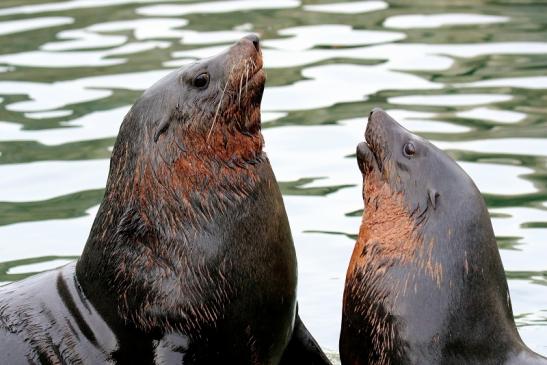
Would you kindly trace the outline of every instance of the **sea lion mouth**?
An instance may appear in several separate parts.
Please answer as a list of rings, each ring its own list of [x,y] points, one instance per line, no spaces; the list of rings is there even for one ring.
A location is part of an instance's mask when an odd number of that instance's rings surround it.
[[[266,74],[262,67],[261,67],[255,71],[242,83],[241,87],[244,88],[249,86],[252,85],[263,83],[265,83],[266,79]]]
[[[374,108],[369,115],[367,127],[365,133],[365,141],[360,143],[357,147],[357,156],[359,168],[363,174],[367,174],[373,171],[377,171],[381,172],[383,167],[382,160],[382,152],[381,145],[379,142],[379,136],[377,132],[377,126],[372,117],[375,112],[380,109]]]
[[[265,73],[263,69],[263,61],[262,50],[260,44],[260,40],[258,36],[252,34],[243,38],[234,46],[234,50],[237,50],[238,54],[237,58],[239,59],[232,69],[234,75],[231,79],[231,83],[234,89],[239,89],[239,91],[246,89],[250,86],[259,86],[265,82]]]
[[[377,159],[374,153],[366,141],[358,144],[356,152],[358,163],[359,168],[363,174],[367,174],[375,170],[379,170],[378,166]]]

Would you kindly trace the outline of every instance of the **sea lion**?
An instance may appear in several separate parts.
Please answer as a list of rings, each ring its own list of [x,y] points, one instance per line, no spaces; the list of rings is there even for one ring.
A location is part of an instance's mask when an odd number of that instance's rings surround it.
[[[258,36],[247,36],[218,56],[193,63],[169,74],[144,92],[125,117],[113,150],[105,194],[83,252],[76,264],[0,288],[0,354],[3,363],[83,364],[92,363],[135,364],[255,364],[330,363],[298,318],[296,311],[297,266],[292,237],[281,194],[263,147],[260,119],[260,105],[266,80]]]
[[[507,283],[488,212],[483,197],[468,175],[449,156],[429,142],[407,131],[382,110],[374,109],[370,115],[364,141],[357,146],[357,159],[364,178],[363,195],[365,206],[362,223],[347,273],[343,302],[343,315],[340,342],[341,364],[546,364],[547,360],[528,349],[521,339],[515,326]]]

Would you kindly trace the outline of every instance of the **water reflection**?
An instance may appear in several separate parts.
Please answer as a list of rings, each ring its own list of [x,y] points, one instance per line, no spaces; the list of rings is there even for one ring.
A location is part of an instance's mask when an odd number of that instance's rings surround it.
[[[413,14],[402,15],[389,17],[384,21],[383,26],[387,28],[405,29],[420,28],[437,28],[446,26],[465,25],[473,25],[497,23],[507,22],[511,18],[504,16],[499,16],[472,14],[453,13],[451,14],[433,14],[429,15]]]
[[[30,5],[25,5],[14,7],[10,7],[0,10],[0,16],[24,14],[31,14],[53,12],[89,8],[93,8],[114,6],[118,5],[136,3],[142,3],[153,2],[156,0],[81,0],[70,0],[72,1],[58,2]]]
[[[315,47],[335,45],[338,47],[343,46],[356,46],[360,45],[381,43],[397,41],[406,38],[405,34],[401,33],[381,31],[353,30],[351,26],[345,25],[318,25],[316,26],[306,26],[283,29],[277,33],[281,36],[288,36],[287,38],[279,39],[267,40],[262,43],[267,47],[270,47],[292,51],[311,49]]]
[[[158,5],[139,8],[135,11],[139,14],[150,16],[177,16],[198,13],[204,14],[217,13],[224,13],[238,11],[265,9],[272,9],[293,8],[300,5],[300,1],[294,0],[264,0],[260,1],[244,0],[236,0],[232,1],[221,1],[214,3],[208,2],[188,4],[178,5]]]
[[[22,20],[6,21],[0,23],[0,36],[4,36],[4,35],[22,32],[26,32],[32,30],[70,24],[74,22],[74,19],[67,17],[40,17],[42,18],[20,19]]]
[[[354,2],[344,2],[328,4],[316,5],[308,5],[304,6],[304,9],[310,11],[330,13],[351,14],[371,12],[384,9],[388,7],[387,3],[383,1],[356,1]]]
[[[514,111],[504,110],[498,110],[486,107],[479,107],[467,110],[456,113],[457,117],[466,118],[473,120],[481,120],[490,121],[496,123],[516,123],[521,121],[526,118],[526,114]]]
[[[140,0],[74,0],[61,2],[7,1],[0,10],[0,177],[0,283],[21,279],[30,273],[53,268],[80,254],[104,190],[110,150],[124,114],[142,91],[176,67],[216,53],[251,30],[262,34],[265,62],[269,78],[263,101],[263,122],[267,151],[283,191],[299,258],[299,298],[302,317],[325,348],[337,349],[343,280],[362,212],[361,177],[354,158],[355,146],[363,137],[366,113],[374,106],[383,107],[407,128],[426,137],[450,153],[475,180],[488,203],[509,282],[521,336],[536,350],[547,354],[547,286],[545,257],[547,230],[547,138],[545,96],[547,77],[543,76],[547,54],[542,6],[531,4],[524,6],[489,2],[463,1],[456,5],[426,1],[394,3],[369,1],[319,3],[311,0],[191,2]]]
[[[109,160],[87,160],[83,161],[56,161],[36,162],[24,164],[8,164],[0,165],[0,173],[3,177],[0,181],[0,201],[7,202],[23,202],[44,200],[80,191],[101,188],[105,186],[109,165]]]
[[[56,67],[60,68],[67,67],[103,67],[122,64],[127,62],[125,58],[110,58],[114,56],[128,55],[160,48],[165,48],[169,46],[169,42],[153,41],[149,42],[129,43],[112,49],[100,51],[82,51],[60,52],[36,51],[24,52],[13,54],[8,54],[0,56],[0,63],[4,63],[12,65],[30,67],[44,67],[42,68]]]

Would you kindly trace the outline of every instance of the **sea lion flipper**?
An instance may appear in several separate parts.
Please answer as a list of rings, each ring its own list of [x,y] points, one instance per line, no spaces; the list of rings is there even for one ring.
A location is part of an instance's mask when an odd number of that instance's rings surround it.
[[[297,313],[294,328],[292,336],[279,364],[282,365],[290,365],[294,364],[311,365],[333,365],[330,361],[321,349],[321,348],[317,342],[309,332]]]

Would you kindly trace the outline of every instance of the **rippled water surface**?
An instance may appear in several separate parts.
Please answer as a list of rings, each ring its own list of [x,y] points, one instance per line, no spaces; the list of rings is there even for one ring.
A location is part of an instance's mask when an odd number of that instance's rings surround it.
[[[366,116],[374,105],[384,108],[409,129],[429,139],[456,158],[477,183],[488,203],[510,286],[517,323],[526,342],[537,351],[547,354],[547,98],[547,6],[538,1],[361,1],[351,2],[282,0],[193,2],[189,1],[113,0],[79,0],[56,2],[2,0],[0,8],[0,282],[16,281],[30,274],[63,265],[80,254],[102,196],[107,175],[109,155],[122,118],[140,92],[174,68],[198,58],[210,56],[251,31],[262,35],[268,81],[263,102],[263,123],[266,148],[283,191],[299,259],[299,297],[302,316],[323,347],[337,350],[345,272],[360,222],[362,204],[360,188],[361,178],[354,157],[355,145],[362,139]]]

